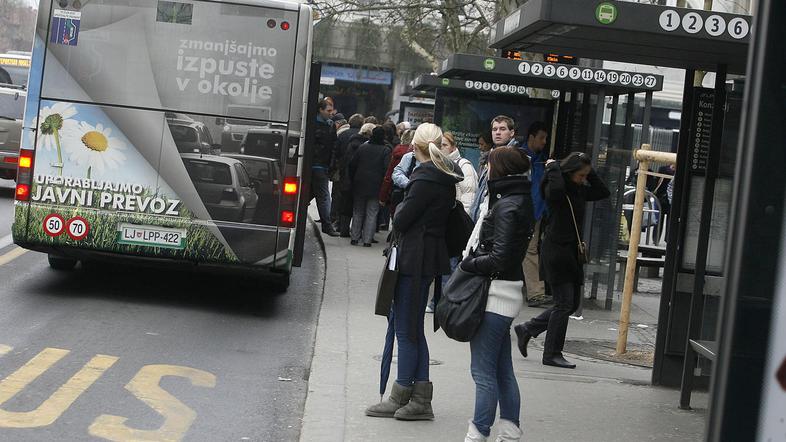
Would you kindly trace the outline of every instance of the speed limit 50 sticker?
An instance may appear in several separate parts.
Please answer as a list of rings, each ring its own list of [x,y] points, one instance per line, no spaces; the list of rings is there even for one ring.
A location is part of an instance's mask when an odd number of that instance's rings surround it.
[[[58,214],[49,214],[44,218],[43,223],[43,229],[46,234],[51,237],[56,237],[61,235],[64,231],[66,222],[63,217]]]

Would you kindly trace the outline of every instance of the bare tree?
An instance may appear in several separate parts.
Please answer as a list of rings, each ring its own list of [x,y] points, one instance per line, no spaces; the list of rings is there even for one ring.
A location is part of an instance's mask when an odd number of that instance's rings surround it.
[[[505,6],[512,2],[461,0],[318,0],[313,2],[323,19],[354,21],[363,19],[385,28],[391,32],[398,33],[402,41],[414,52],[425,59],[436,70],[439,61],[451,53],[487,53],[488,33],[492,24],[500,17],[507,13]]]

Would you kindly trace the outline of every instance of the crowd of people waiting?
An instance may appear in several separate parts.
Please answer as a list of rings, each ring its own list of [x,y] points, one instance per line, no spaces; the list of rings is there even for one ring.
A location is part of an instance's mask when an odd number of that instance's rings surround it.
[[[493,277],[483,318],[470,343],[471,373],[476,386],[474,417],[469,422],[465,442],[484,441],[489,437],[499,406],[498,441],[519,441],[523,434],[520,425],[521,394],[513,371],[510,330],[526,299],[531,306],[550,304],[545,293],[550,292],[554,303],[535,318],[514,327],[519,351],[526,358],[528,342],[546,332],[542,364],[562,368],[576,368],[562,356],[569,316],[579,307],[584,263],[582,233],[586,202],[607,198],[610,191],[594,171],[589,156],[576,151],[560,161],[550,158],[547,148],[548,128],[543,122],[532,122],[524,137],[516,137],[517,127],[512,118],[500,114],[491,121],[489,131],[478,138],[480,156],[478,168],[462,157],[454,136],[431,123],[421,123],[414,131],[407,124],[379,123],[374,117],[352,116],[348,119],[334,111],[332,100],[320,100],[311,196],[316,198],[324,234],[351,238],[351,244],[372,247],[376,232],[391,223],[396,239],[398,277],[388,320],[398,347],[397,374],[388,398],[367,408],[366,415],[408,421],[433,419],[432,399],[434,390],[429,374],[429,350],[424,329],[426,312],[433,312],[442,287],[458,266],[465,272]],[[464,250],[457,256],[448,249],[449,213],[460,204],[476,225]],[[333,180],[333,208],[328,187]],[[436,299],[428,300],[431,286]]]

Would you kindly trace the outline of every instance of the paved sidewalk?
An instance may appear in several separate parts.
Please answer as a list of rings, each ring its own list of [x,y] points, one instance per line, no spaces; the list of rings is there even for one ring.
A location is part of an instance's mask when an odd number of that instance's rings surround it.
[[[379,362],[386,326],[386,318],[373,315],[376,287],[383,261],[381,244],[371,248],[351,247],[347,239],[323,237],[327,259],[325,292],[320,315],[300,441],[462,441],[474,407],[474,385],[469,370],[469,345],[449,340],[442,332],[426,331],[432,360],[431,373],[435,393],[433,403],[436,419],[429,422],[406,422],[364,416],[366,406],[378,401]],[[688,412],[677,409],[678,391],[649,386],[651,371],[645,368],[571,355],[567,356],[579,364],[576,370],[557,369],[541,365],[540,337],[526,360],[514,352],[514,366],[522,394],[522,425],[525,441],[589,441],[702,440],[707,396],[703,393],[694,393],[693,401],[696,411]],[[567,339],[580,342],[589,338],[600,341],[616,339],[615,318],[618,313],[585,309],[583,321],[571,320]],[[649,327],[632,329],[630,342],[647,345],[654,340],[657,307],[653,313],[651,296],[642,296],[644,307],[635,307],[633,321]],[[524,320],[541,310],[525,308],[518,320]],[[390,379],[395,379],[395,358]]]

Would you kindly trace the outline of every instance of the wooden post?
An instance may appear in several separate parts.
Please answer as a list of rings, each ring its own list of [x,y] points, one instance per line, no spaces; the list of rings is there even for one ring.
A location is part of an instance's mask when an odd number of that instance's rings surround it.
[[[626,266],[622,303],[620,315],[620,321],[618,329],[618,338],[616,348],[617,355],[625,354],[626,350],[630,316],[630,312],[634,287],[637,258],[641,235],[641,230],[647,178],[647,174],[649,166],[649,160],[639,161],[638,175],[633,214]],[[651,147],[649,144],[642,144],[642,151],[649,151]]]

